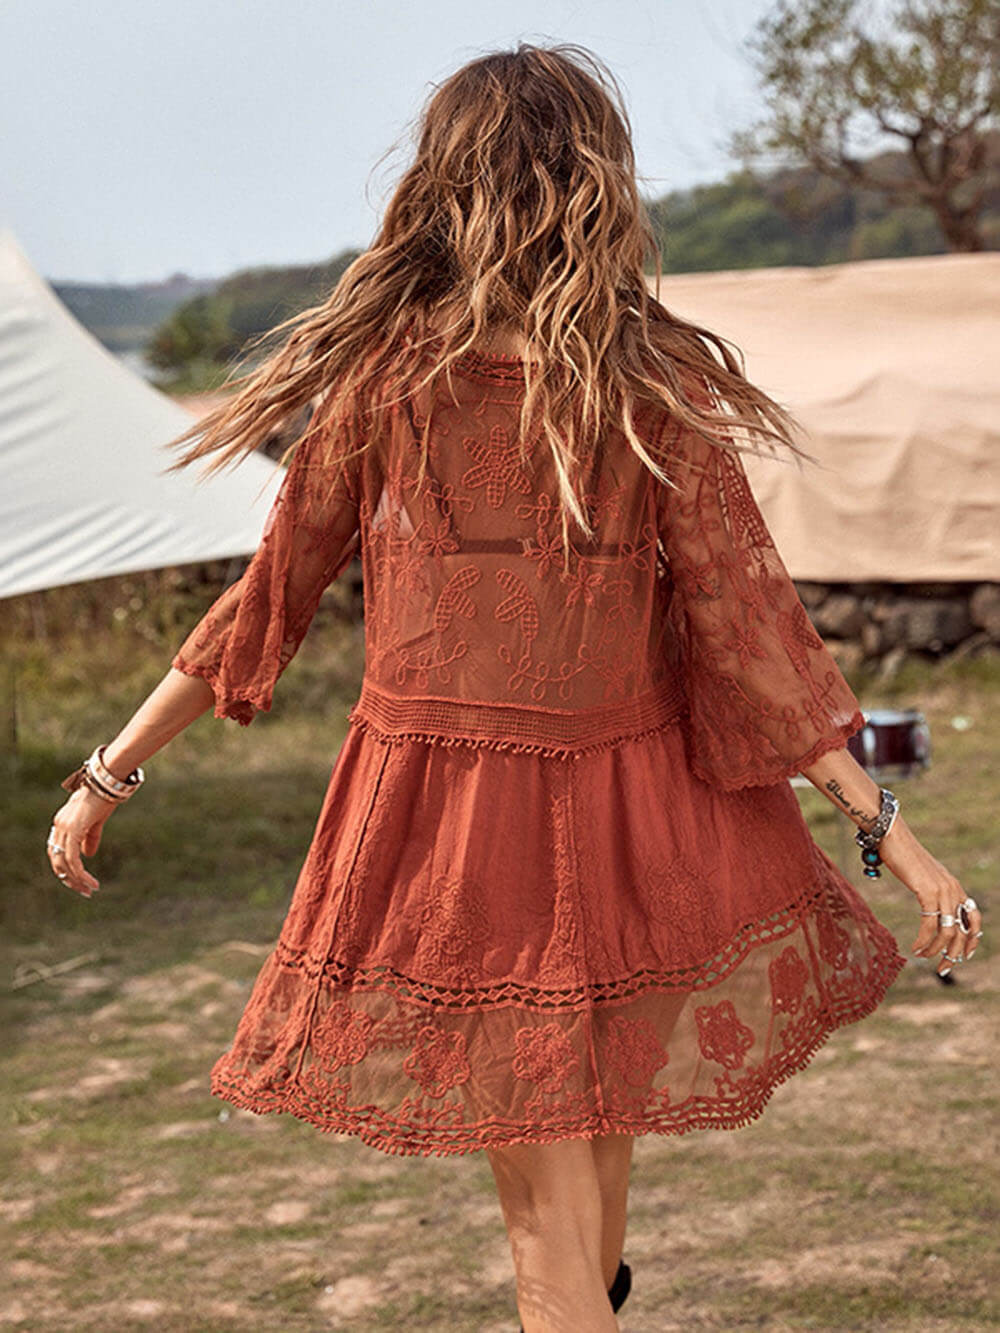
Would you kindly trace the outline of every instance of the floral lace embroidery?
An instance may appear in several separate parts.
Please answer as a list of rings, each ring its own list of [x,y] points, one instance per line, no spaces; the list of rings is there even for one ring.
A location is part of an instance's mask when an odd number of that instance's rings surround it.
[[[749,934],[749,948],[767,959],[772,1017],[753,1011],[737,961],[707,960],[700,970],[704,983],[679,968],[672,977],[649,975],[592,988],[583,1008],[578,998],[552,1009],[556,995],[532,986],[510,984],[502,1004],[499,985],[480,986],[458,1005],[407,978],[377,970],[322,968],[319,974],[327,1011],[314,1025],[304,1064],[299,1046],[306,1005],[302,995],[316,984],[304,960],[279,947],[264,963],[232,1047],[214,1063],[212,1093],[258,1113],[285,1111],[325,1131],[349,1133],[388,1153],[445,1155],[502,1144],[613,1132],[678,1134],[705,1128],[736,1128],[758,1118],[775,1087],[802,1067],[836,1028],[864,1017],[879,1003],[904,962],[891,936],[858,898],[844,917],[850,946],[837,971],[815,947],[830,886],[811,889],[785,915],[782,925],[758,923]],[[401,1078],[419,1087],[418,1097],[401,1091]],[[472,1059],[476,1042],[491,1056]]]
[[[330,1006],[320,1023],[312,1031],[312,1044],[318,1058],[324,1067],[332,1072],[346,1064],[354,1064],[365,1058],[369,1051],[368,1036],[374,1024],[370,1015],[353,1009],[347,1002],[341,1002]]]
[[[789,946],[769,963],[769,975],[773,1005],[776,1012],[797,1013],[801,1003],[809,974],[806,964],[793,946]]]
[[[695,1013],[699,1032],[699,1045],[703,1055],[708,1059],[720,1062],[728,1068],[737,1068],[743,1063],[744,1055],[754,1043],[754,1032],[739,1020],[732,1002],[727,1000],[717,1005],[696,1007]]]
[[[705,780],[729,790],[781,780],[807,767],[829,749],[841,748],[864,721],[857,701],[808,617],[756,504],[740,456],[668,426],[664,434],[672,440],[667,467],[682,465],[679,496],[664,488],[659,500],[671,617],[691,707],[685,725],[692,770]]]
[[[669,1055],[658,1039],[654,1026],[648,1019],[640,1018],[633,1019],[617,1016],[610,1020],[607,1031],[608,1051],[608,1060],[619,1076],[627,1083],[640,1086],[648,1083],[656,1071],[668,1063]]]
[[[430,1096],[439,1098],[452,1088],[468,1080],[472,1072],[465,1051],[465,1037],[459,1032],[448,1033],[432,1025],[424,1025],[418,1031],[412,1052],[403,1062],[402,1068],[411,1078],[415,1079]]]
[[[521,1028],[516,1031],[514,1040],[516,1052],[512,1066],[514,1074],[519,1078],[529,1080],[537,1084],[541,1091],[551,1093],[559,1091],[569,1075],[579,1067],[579,1061],[565,1033],[554,1021],[538,1028]]]

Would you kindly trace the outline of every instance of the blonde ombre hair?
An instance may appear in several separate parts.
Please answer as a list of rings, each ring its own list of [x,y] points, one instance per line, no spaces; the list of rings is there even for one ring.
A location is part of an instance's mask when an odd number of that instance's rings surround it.
[[[658,403],[677,419],[726,449],[757,451],[739,437],[764,439],[811,460],[790,438],[799,425],[787,410],[750,382],[723,338],[670,312],[647,289],[646,260],[655,264],[657,295],[662,275],[659,248],[637,186],[629,117],[616,78],[594,54],[577,45],[519,45],[469,61],[433,90],[418,120],[415,158],[396,186],[373,244],[347,268],[325,302],[300,312],[248,344],[250,350],[284,334],[279,347],[249,373],[229,382],[233,395],[169,444],[174,449],[199,436],[170,471],[212,456],[205,470],[210,473],[254,450],[314,399],[319,400],[308,427],[286,451],[284,461],[315,431],[327,433],[331,465],[362,452],[377,435],[382,412],[416,388],[414,348],[433,345],[436,358],[419,385],[432,388],[458,358],[502,330],[523,342],[525,366],[520,448],[543,436],[554,460],[560,491],[564,543],[570,513],[588,537],[594,536],[573,484],[605,430],[617,426],[644,463],[667,485],[666,456],[636,431],[637,408]],[[421,444],[423,469],[432,422],[425,420]]]

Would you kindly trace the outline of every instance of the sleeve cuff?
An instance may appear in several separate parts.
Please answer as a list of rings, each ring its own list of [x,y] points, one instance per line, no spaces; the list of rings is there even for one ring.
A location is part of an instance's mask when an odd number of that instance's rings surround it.
[[[774,785],[788,780],[809,767],[825,754],[845,747],[848,739],[865,725],[863,713],[857,708],[847,721],[817,739],[807,752],[794,759],[783,759],[775,754],[773,761],[753,761],[740,772],[723,773],[706,768],[699,759],[697,745],[692,747],[691,769],[696,776],[706,783],[728,791],[737,791],[748,787]]]
[[[243,726],[249,725],[259,711],[267,711],[268,706],[265,702],[252,697],[242,697],[226,691],[220,682],[218,669],[214,666],[187,661],[179,652],[170,662],[173,668],[187,675],[201,678],[209,684],[215,696],[213,716],[219,718],[231,718]]]

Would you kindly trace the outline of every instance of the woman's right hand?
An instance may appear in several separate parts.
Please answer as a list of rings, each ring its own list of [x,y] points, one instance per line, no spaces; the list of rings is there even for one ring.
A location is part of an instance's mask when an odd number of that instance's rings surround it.
[[[85,869],[80,854],[90,856],[96,852],[100,843],[104,825],[116,806],[96,795],[85,786],[75,789],[64,804],[53,816],[46,847],[53,872],[65,886],[88,898],[99,888],[99,881]]]
[[[898,814],[890,830],[879,843],[879,854],[884,864],[916,897],[923,915],[913,947],[913,955],[927,957],[942,953],[937,972],[943,977],[951,971],[954,960],[969,961],[974,956],[982,929],[982,917],[978,908],[970,911],[971,927],[967,935],[957,925],[949,927],[940,925],[939,916],[946,913],[958,920],[957,908],[967,896],[958,879],[922,845]]]

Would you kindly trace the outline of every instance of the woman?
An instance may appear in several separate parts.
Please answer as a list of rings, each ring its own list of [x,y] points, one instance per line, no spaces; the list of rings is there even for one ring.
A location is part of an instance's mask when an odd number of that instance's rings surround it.
[[[270,706],[275,683],[305,634],[322,592],[359,550],[366,592],[364,680],[280,937],[260,972],[230,1048],[212,1067],[212,1092],[258,1113],[283,1111],[392,1153],[488,1152],[509,1236],[525,1330],[611,1330],[631,1276],[622,1256],[634,1135],[736,1127],[760,1114],[776,1083],[804,1066],[831,1031],[872,1011],[905,961],[890,935],[808,833],[788,777],[801,770],[856,826],[869,871],[883,861],[914,893],[922,914],[914,954],[942,954],[939,973],[975,953],[981,915],[844,746],[864,722],[856,699],[809,621],[752,496],[739,454],[754,439],[797,454],[788,413],[747,380],[723,342],[649,298],[642,268],[657,251],[636,187],[629,123],[614,77],[582,48],[521,46],[472,61],[435,90],[423,114],[415,160],[397,187],[374,245],[351,266],[326,302],[277,327],[288,336],[227,403],[174,443],[200,436],[175,466],[209,456],[216,468],[241,457],[316,399],[251,564],[187,636],[164,679],[122,731],[65,781],[72,794],[52,821],[50,863],[66,886],[89,897],[98,885],[80,859],[96,852],[107,815],[142,784],[140,765],[206,709],[244,724]]]

